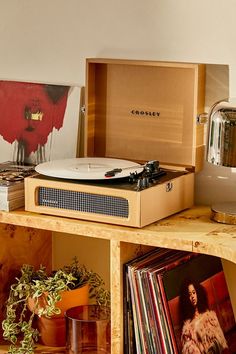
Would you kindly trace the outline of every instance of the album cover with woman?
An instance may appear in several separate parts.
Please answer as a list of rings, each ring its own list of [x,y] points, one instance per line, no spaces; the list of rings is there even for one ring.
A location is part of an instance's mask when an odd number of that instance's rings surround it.
[[[219,258],[205,255],[200,255],[190,259],[186,262],[164,272],[159,280],[165,300],[167,310],[166,314],[171,322],[176,341],[178,352],[184,354],[189,354],[206,353],[210,354],[219,353],[236,353],[236,328],[234,315],[221,261]]]

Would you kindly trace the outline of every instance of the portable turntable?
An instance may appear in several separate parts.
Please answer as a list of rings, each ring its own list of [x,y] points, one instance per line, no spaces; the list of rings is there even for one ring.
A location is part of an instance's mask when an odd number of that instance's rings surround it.
[[[200,170],[203,157],[203,127],[197,124],[197,115],[204,110],[204,65],[196,64],[106,59],[87,59],[84,145],[83,149],[86,157],[61,161],[52,161],[36,166],[39,175],[25,179],[25,210],[43,213],[130,226],[142,227],[184,209],[192,206],[194,198],[194,172]]]

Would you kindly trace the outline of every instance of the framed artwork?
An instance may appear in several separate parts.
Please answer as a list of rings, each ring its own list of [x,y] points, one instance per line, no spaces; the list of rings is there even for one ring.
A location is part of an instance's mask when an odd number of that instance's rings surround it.
[[[30,163],[37,164],[45,161],[59,159],[76,157],[78,138],[78,134],[80,110],[80,102],[81,88],[76,86],[69,86],[40,83],[9,81],[0,81],[0,162],[11,160],[20,163]]]

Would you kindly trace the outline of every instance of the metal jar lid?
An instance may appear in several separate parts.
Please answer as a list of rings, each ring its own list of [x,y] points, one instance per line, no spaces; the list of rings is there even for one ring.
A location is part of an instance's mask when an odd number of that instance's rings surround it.
[[[218,102],[213,105],[209,113],[209,120],[208,124],[209,128],[208,133],[207,160],[209,162],[213,164],[222,166],[231,167],[236,167],[236,99],[226,99]]]

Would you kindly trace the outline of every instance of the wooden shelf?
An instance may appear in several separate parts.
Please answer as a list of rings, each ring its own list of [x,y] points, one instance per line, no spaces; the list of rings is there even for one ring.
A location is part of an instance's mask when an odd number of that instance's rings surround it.
[[[205,206],[197,206],[140,229],[136,228],[86,221],[61,217],[44,215],[19,210],[11,212],[0,212],[0,223],[8,225],[14,225],[17,227],[23,227],[22,233],[27,232],[33,228],[39,233],[43,230],[51,231],[107,240],[110,245],[110,275],[111,297],[111,322],[112,354],[123,353],[123,264],[133,257],[135,253],[135,249],[141,245],[143,247],[150,246],[167,248],[190,251],[216,256],[226,260],[231,261],[235,267],[236,262],[236,225],[228,225],[216,223],[210,219],[210,208]],[[235,292],[234,279],[231,279],[229,286]],[[0,349],[0,353],[5,353],[4,348]],[[45,349],[42,353],[50,352]],[[232,276],[234,270],[229,272]]]
[[[36,354],[47,354],[52,353],[57,354],[61,354],[65,353],[65,348],[63,347],[48,347],[40,345],[37,345],[34,352]],[[6,345],[0,345],[0,354],[7,354],[8,348],[8,346]]]
[[[44,215],[19,210],[11,212],[0,212],[0,222],[15,225],[65,233],[98,238],[115,241],[132,243],[192,251],[217,256],[236,263],[236,225],[230,225],[220,224],[210,220],[210,211],[209,207],[197,206],[140,229],[136,228],[99,223],[61,217]]]

